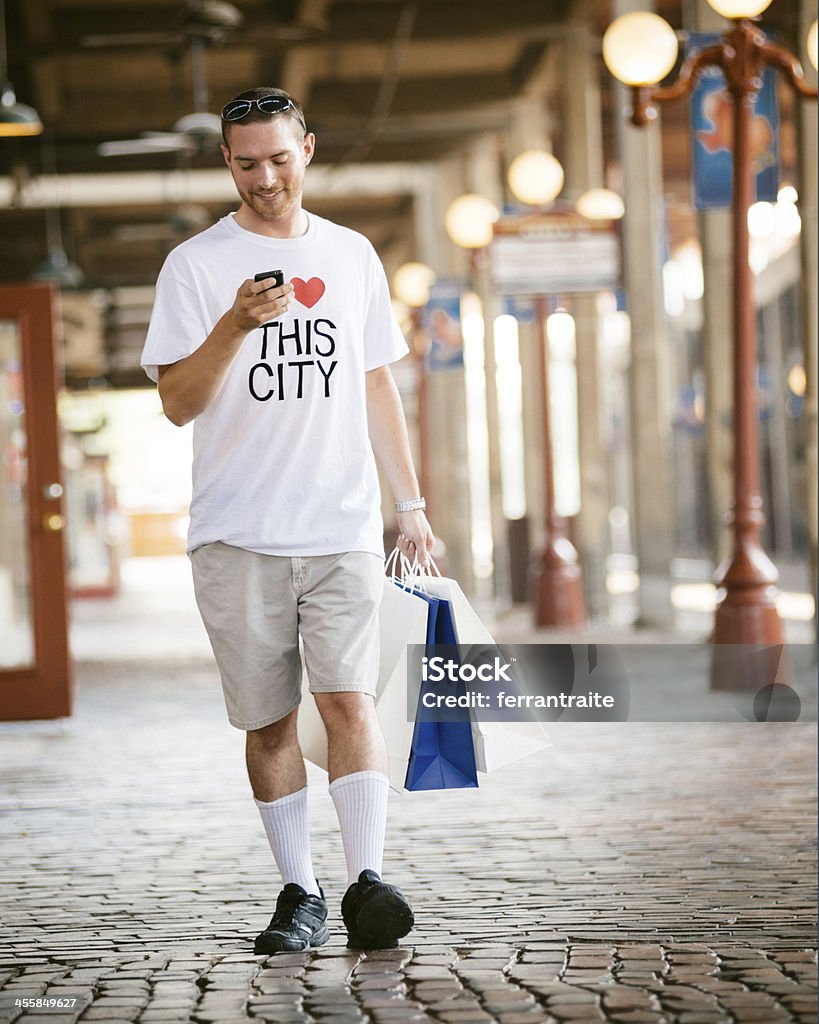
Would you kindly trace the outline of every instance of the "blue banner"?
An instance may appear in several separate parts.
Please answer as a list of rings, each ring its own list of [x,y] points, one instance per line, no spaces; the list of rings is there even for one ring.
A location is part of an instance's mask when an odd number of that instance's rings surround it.
[[[466,288],[461,281],[439,280],[431,286],[429,300],[423,312],[423,326],[429,340],[427,366],[430,372],[463,369],[463,338],[461,330],[460,311],[461,296]]]
[[[524,296],[502,296],[502,306],[504,314],[513,316],[520,324],[531,324],[536,320],[534,303],[531,298]]]
[[[703,71],[690,99],[694,208],[704,210],[730,207],[732,199],[733,141],[733,99],[728,91],[722,69],[710,66]],[[779,182],[779,129],[775,71],[769,68],[763,72],[762,86],[754,101],[751,118],[751,154],[758,201],[776,201]],[[720,37],[713,34],[691,34],[688,47],[689,53],[720,41]]]

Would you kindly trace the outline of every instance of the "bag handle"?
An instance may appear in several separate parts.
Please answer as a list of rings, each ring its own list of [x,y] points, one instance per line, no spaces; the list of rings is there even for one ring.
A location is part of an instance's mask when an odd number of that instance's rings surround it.
[[[427,564],[423,565],[418,561],[417,554],[412,566],[416,569],[416,576],[424,578],[432,578],[437,577],[442,579],[442,575],[432,556],[428,553],[427,558]]]
[[[439,568],[430,554],[427,554],[427,567],[421,567],[427,570],[424,574],[431,577],[436,576],[439,578],[443,578]],[[430,568],[435,571],[431,572],[429,570]]]
[[[420,567],[417,558],[411,563],[408,557],[396,546],[385,561],[385,572],[389,578],[403,589],[410,590],[417,585]]]
[[[385,569],[387,576],[404,589],[408,590],[417,589],[426,592],[424,580],[436,577],[442,578],[442,574],[431,555],[427,556],[427,566],[422,565],[417,556],[410,562],[409,558],[396,546],[386,560]]]

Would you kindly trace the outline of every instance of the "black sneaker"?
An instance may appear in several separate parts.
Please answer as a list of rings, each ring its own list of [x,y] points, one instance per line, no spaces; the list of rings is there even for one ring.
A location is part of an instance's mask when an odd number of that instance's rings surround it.
[[[254,954],[271,954],[283,951],[299,951],[325,943],[329,937],[329,931],[326,925],[328,910],[323,891],[319,885],[321,896],[310,895],[298,884],[288,883],[279,894],[274,914],[267,928],[255,938]]]
[[[399,888],[383,883],[376,871],[364,870],[346,892],[341,905],[342,917],[348,932],[347,948],[360,949],[383,949],[396,947],[399,939],[407,934],[414,924],[414,917],[410,905]]]

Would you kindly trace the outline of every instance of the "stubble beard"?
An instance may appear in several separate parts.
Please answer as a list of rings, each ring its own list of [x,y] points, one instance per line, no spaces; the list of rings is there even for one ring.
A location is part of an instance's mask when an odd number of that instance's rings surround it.
[[[267,222],[275,222],[287,215],[296,203],[302,190],[296,185],[284,186],[272,200],[265,200],[255,193],[240,191],[240,196],[244,204],[258,217]]]

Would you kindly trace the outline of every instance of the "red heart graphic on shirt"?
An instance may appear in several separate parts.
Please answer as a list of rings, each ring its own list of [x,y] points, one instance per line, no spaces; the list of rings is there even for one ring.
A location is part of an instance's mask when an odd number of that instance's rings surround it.
[[[316,304],[323,295],[325,291],[325,284],[320,278],[312,277],[307,282],[297,277],[295,277],[290,280],[293,285],[295,298],[303,305],[310,308]]]

